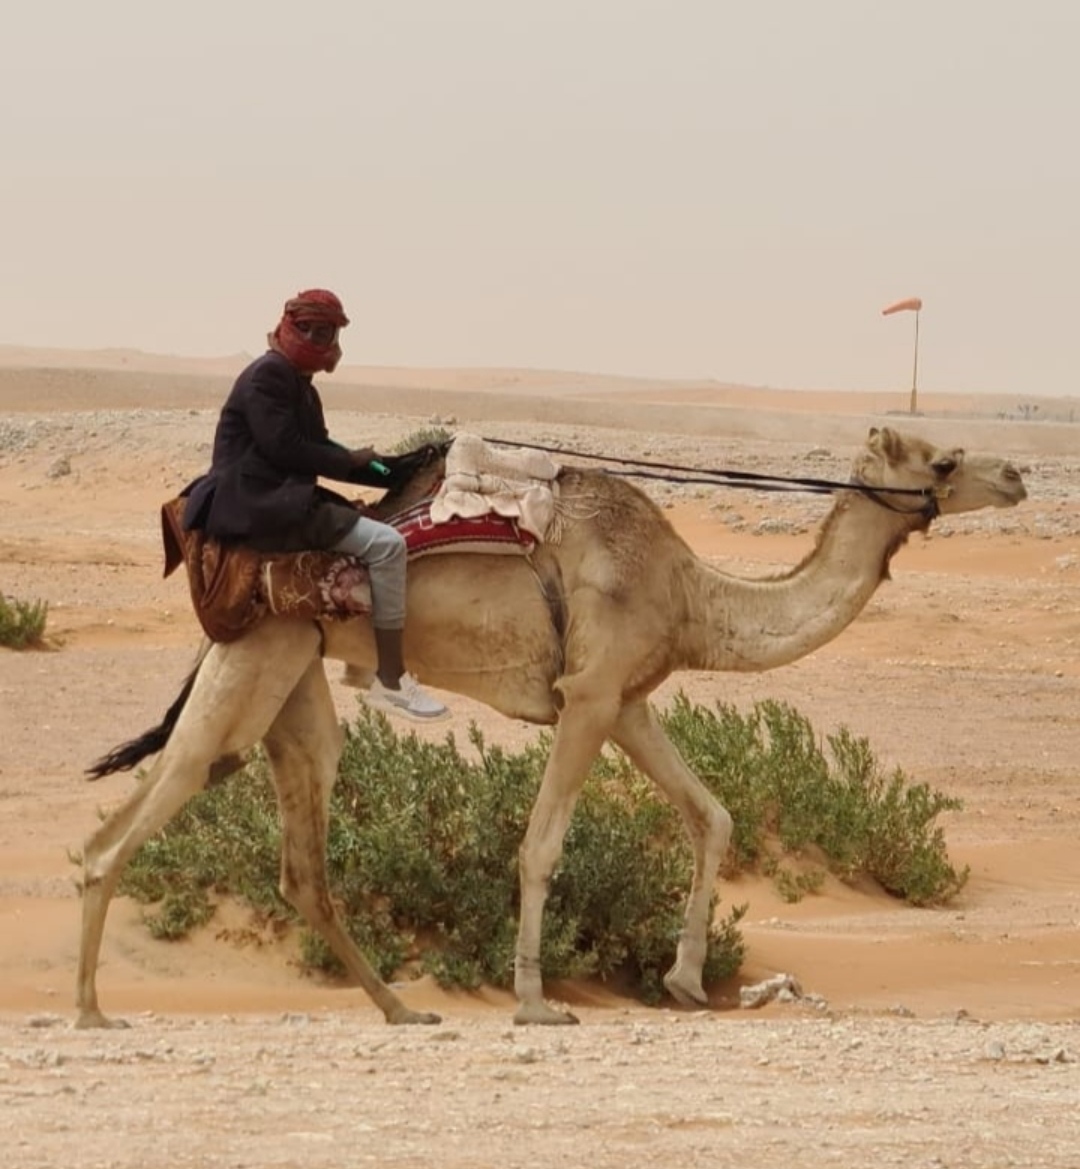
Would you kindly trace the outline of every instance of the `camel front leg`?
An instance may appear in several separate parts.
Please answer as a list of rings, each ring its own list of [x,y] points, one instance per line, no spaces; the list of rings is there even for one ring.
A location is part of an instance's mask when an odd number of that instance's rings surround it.
[[[605,741],[617,711],[609,695],[590,696],[582,679],[564,679],[560,686],[566,699],[519,856],[520,890],[520,917],[515,962],[515,992],[520,1003],[513,1019],[517,1024],[565,1024],[579,1021],[571,1013],[551,1007],[544,1001],[540,960],[543,915],[550,879],[560,858],[565,835],[575,805],[590,768]]]
[[[326,852],[330,799],[344,740],[321,660],[313,662],[279,713],[264,739],[282,816],[281,892],[318,933],[345,966],[350,978],[360,984],[390,1024],[440,1023],[439,1015],[409,1009],[381,979],[345,930],[331,897],[326,868]]]
[[[694,858],[694,873],[674,964],[664,979],[665,987],[681,1005],[693,1007],[708,1005],[702,982],[702,972],[707,950],[709,908],[719,866],[729,846],[733,826],[731,817],[688,766],[663,730],[655,712],[645,700],[624,706],[611,736],[639,770],[647,776],[680,813],[692,845]]]

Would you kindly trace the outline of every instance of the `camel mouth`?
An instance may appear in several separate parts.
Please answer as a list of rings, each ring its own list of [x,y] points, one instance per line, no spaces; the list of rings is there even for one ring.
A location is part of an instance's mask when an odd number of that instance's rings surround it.
[[[995,494],[994,507],[1008,507],[1015,506],[1024,501],[1028,496],[1021,474],[1010,462],[1004,466],[1001,471],[1000,480],[994,484]]]
[[[991,506],[998,509],[1015,507],[1029,497],[1027,491],[1022,485],[1006,488],[996,487],[992,501]]]

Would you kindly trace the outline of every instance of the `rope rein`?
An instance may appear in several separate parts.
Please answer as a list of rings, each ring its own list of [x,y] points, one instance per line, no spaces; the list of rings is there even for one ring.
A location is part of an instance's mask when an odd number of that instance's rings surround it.
[[[738,487],[751,490],[821,494],[832,494],[838,491],[857,491],[883,508],[901,514],[922,514],[933,520],[939,513],[937,491],[933,488],[878,488],[855,481],[842,482],[810,477],[792,477],[731,470],[689,467],[674,464],[593,454],[557,447],[485,437],[483,441],[497,445],[511,446],[615,464],[634,469],[623,471],[609,470],[612,475],[684,484]],[[923,501],[922,506],[910,509],[899,506],[882,497],[886,495],[913,495]]]

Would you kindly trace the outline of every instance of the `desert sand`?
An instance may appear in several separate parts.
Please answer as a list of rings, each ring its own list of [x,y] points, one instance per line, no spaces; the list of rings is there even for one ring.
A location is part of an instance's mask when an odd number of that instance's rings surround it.
[[[850,630],[806,660],[762,676],[680,675],[656,694],[747,705],[767,696],[793,703],[825,734],[842,724],[867,737],[882,760],[965,801],[944,823],[953,860],[971,866],[971,880],[954,904],[935,910],[905,908],[874,888],[829,881],[821,893],[790,906],[763,880],[745,877],[724,887],[725,902],[748,902],[746,983],[783,971],[824,1002],[737,1010],[735,985],[718,988],[712,1013],[643,1008],[595,984],[552,987],[584,1020],[580,1029],[513,1030],[507,993],[447,994],[423,980],[403,987],[407,1002],[441,1011],[441,1029],[402,1032],[386,1027],[359,990],[318,983],[298,973],[291,939],[241,948],[220,935],[242,912],[230,907],[196,939],[157,944],[140,925],[138,907],[118,900],[109,918],[99,983],[104,1009],[134,1022],[130,1032],[75,1032],[71,1027],[79,906],[70,854],[131,786],[130,774],[87,783],[82,770],[106,750],[157,722],[186,674],[200,639],[180,575],[162,580],[157,507],[207,464],[217,407],[244,355],[201,363],[118,351],[72,354],[0,348],[0,593],[49,602],[51,650],[0,654],[0,1165],[345,1165],[623,1165],[659,1155],[712,1166],[867,1164],[1076,1166],[1080,1160],[1080,856],[1074,842],[1080,817],[1080,447],[1074,400],[973,398],[924,393],[919,417],[906,416],[907,393],[828,394],[514,370],[378,370],[352,366],[321,382],[332,433],[343,441],[385,449],[433,422],[509,440],[689,465],[842,478],[869,425],[896,425],[940,442],[1011,457],[1024,471],[1030,498],[1018,508],[940,522],[897,554],[892,576]],[[699,555],[746,575],[766,575],[805,556],[827,499],[647,484]],[[478,721],[489,741],[518,746],[536,732],[451,695],[452,722],[423,732],[439,737]],[[329,666],[341,717],[358,701]]]

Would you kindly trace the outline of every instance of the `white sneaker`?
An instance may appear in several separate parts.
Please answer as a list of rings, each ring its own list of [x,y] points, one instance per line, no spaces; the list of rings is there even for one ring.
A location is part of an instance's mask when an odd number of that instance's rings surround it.
[[[428,722],[436,721],[449,717],[450,713],[447,707],[426,693],[411,674],[405,673],[400,680],[400,689],[395,690],[385,686],[376,674],[363,700],[371,707],[388,713],[402,715],[417,721]]]

